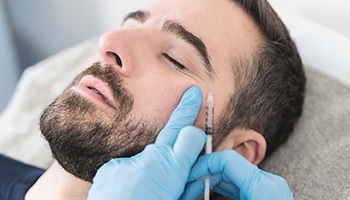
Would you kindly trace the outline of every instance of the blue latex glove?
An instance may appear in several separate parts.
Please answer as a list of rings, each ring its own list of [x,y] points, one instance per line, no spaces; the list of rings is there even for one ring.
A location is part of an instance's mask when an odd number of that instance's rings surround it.
[[[203,177],[211,175],[212,179],[217,180],[217,182],[214,186],[213,190],[222,195],[232,199],[251,200],[293,200],[293,195],[286,181],[281,177],[263,171],[251,163],[238,153],[232,150],[223,151],[205,155],[200,157],[191,170],[187,186],[183,195],[183,199],[197,199],[204,191],[203,181],[199,180]]]
[[[125,200],[130,199],[159,199],[163,200],[168,199],[178,199],[183,192],[188,178],[189,173],[204,145],[207,137],[203,131],[193,126],[194,121],[198,114],[202,100],[202,94],[199,86],[194,86],[185,92],[178,106],[173,112],[167,124],[157,137],[155,144],[148,145],[142,152],[130,158],[121,158],[113,159],[99,169],[93,181],[93,185],[89,192],[88,199],[102,199],[106,200],[111,199],[121,199]]]

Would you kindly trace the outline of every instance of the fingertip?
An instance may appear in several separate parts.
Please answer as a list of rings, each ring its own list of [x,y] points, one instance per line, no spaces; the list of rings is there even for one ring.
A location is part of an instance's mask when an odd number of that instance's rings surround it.
[[[201,104],[202,102],[202,92],[199,86],[195,85],[193,86],[192,86],[184,93],[182,98],[185,99],[193,99],[191,100],[196,101],[196,104]]]
[[[194,94],[201,96],[202,96],[202,92],[199,86],[198,85],[194,85],[192,86],[188,89],[187,90],[185,93],[189,93]]]
[[[178,106],[172,113],[166,125],[157,137],[156,144],[160,143],[166,144],[172,146],[176,139],[178,134],[183,127],[189,126],[193,124],[197,116],[201,106],[202,102],[202,93],[200,87],[195,85],[191,87],[183,94]]]

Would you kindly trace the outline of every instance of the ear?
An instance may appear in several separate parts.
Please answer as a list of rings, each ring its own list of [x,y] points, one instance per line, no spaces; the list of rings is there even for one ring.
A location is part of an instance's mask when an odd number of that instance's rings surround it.
[[[232,149],[238,152],[253,164],[257,165],[264,159],[266,151],[266,141],[264,137],[259,133],[253,130],[236,129],[230,133],[223,142],[218,149],[219,150],[228,149]]]

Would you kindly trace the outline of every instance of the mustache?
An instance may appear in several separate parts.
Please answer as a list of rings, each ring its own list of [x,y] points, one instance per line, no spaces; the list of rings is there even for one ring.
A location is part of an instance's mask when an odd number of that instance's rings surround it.
[[[126,113],[130,112],[133,106],[134,100],[133,95],[125,88],[125,84],[122,78],[117,72],[112,65],[106,64],[102,65],[101,62],[98,62],[94,63],[88,68],[81,72],[72,82],[72,83],[69,87],[69,88],[73,86],[78,84],[83,77],[87,75],[91,75],[101,80],[107,84],[111,91],[113,96],[114,101],[117,103],[117,106],[120,112]]]

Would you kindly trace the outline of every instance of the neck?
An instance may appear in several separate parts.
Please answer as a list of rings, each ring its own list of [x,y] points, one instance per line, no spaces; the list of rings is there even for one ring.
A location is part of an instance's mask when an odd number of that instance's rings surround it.
[[[30,189],[27,193],[25,199],[28,200],[36,199],[34,200],[49,199],[54,200],[58,199],[62,200],[69,199],[83,200],[87,199],[88,192],[91,186],[91,183],[82,180],[74,176],[66,171],[55,161],[49,168],[37,181]]]

